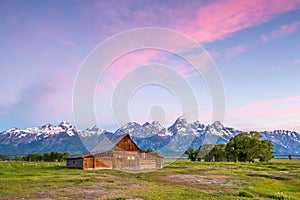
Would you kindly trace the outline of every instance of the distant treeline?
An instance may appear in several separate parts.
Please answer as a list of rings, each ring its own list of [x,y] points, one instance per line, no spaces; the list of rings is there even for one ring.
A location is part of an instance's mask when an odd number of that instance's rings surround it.
[[[33,154],[29,154],[25,156],[17,156],[10,158],[8,156],[2,155],[0,153],[0,160],[6,160],[23,161],[32,161],[36,162],[38,161],[55,162],[59,162],[67,160],[65,159],[69,157],[70,157],[70,153],[68,152],[61,153],[56,151],[52,152],[47,152],[43,154],[37,154],[39,153]]]
[[[261,162],[267,162],[273,158],[273,151],[274,147],[272,142],[268,140],[261,140],[261,135],[257,132],[252,131],[251,133],[243,132],[231,138],[227,144],[220,144],[216,145],[212,144],[205,144],[201,146],[196,150],[193,148],[189,148],[185,153],[191,161],[199,161],[203,160],[209,162],[215,161],[216,162],[222,162],[229,161],[238,162],[236,161],[243,162],[254,162],[255,159],[257,159]]]

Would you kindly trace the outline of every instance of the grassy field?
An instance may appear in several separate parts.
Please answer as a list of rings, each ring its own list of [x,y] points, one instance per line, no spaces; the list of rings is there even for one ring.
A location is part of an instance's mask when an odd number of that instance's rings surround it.
[[[112,199],[134,199],[138,200],[143,199],[300,199],[300,160],[274,160],[269,163],[214,163],[182,161],[176,161],[174,162],[166,161],[166,166],[162,169],[148,172],[142,171],[137,172],[110,170],[89,170],[69,169],[65,168],[65,163],[48,163],[42,162],[38,163],[28,162],[0,162],[0,199]]]

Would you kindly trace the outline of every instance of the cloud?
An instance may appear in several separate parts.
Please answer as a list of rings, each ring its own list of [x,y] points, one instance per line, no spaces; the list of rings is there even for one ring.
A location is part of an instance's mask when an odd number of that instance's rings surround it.
[[[275,39],[279,38],[284,37],[297,31],[300,25],[300,21],[298,21],[290,24],[286,24],[279,27],[278,29],[274,30],[270,33],[261,35],[261,39],[265,42],[268,42]]]
[[[257,39],[250,41],[244,42],[237,45],[224,50],[225,51],[221,54],[225,56],[225,58],[229,59],[233,58],[250,50],[267,42],[269,42],[276,39],[287,36],[297,31],[300,26],[300,21],[298,21],[290,24],[286,24],[281,26],[277,29],[272,31],[271,33],[265,34],[260,35]],[[296,59],[291,61],[274,66],[270,69],[273,71],[278,70],[280,70],[286,67],[286,65],[291,65],[300,64],[299,59]],[[264,43],[260,42],[263,41]]]
[[[141,3],[137,1],[130,4],[125,1],[114,3],[115,2],[106,3],[102,2],[83,4],[79,2],[79,5],[82,23],[94,23],[95,27],[106,31],[107,35],[115,34],[121,31],[133,28],[151,26],[159,26],[174,29],[183,32],[199,42],[211,42],[223,39],[232,35],[241,30],[267,22],[275,17],[296,9],[300,8],[300,0],[288,1],[272,1],[272,6],[270,6],[270,0],[264,0],[257,1],[249,0],[240,1],[230,0],[226,1],[218,0],[216,1],[209,1],[209,3],[205,3],[201,1],[191,1],[184,3],[181,1],[170,1],[162,2],[144,1]],[[283,27],[283,31],[287,31],[288,27]]]
[[[195,69],[188,63],[181,58],[177,56],[167,52],[154,49],[146,49],[148,50],[135,51],[122,56],[115,60],[107,69],[102,77],[101,77],[97,91],[104,92],[111,92],[112,89],[116,87],[120,80],[130,72],[136,70],[139,66],[146,65],[152,63],[158,63],[169,67],[178,73],[182,77],[186,79],[192,76],[199,75]],[[164,79],[171,79],[170,75],[164,74],[158,74],[157,79],[152,81],[155,82]],[[206,63],[208,62],[208,58],[204,56],[200,57],[198,55],[198,59],[203,63],[203,66],[207,67]],[[194,55],[188,55],[187,57],[191,58]],[[147,76],[145,73],[143,76]]]
[[[36,86],[29,87],[23,90],[19,96],[19,100],[7,110],[4,114],[6,116],[1,116],[2,120],[7,122],[8,123],[14,123],[14,125],[21,124],[25,124],[30,125],[36,123],[35,120],[43,116],[43,115],[49,117],[50,114],[51,116],[51,112],[49,112],[52,108],[49,110],[45,111],[44,108],[49,108],[49,106],[46,101],[46,100],[50,95],[53,91],[52,90],[54,89],[47,86],[35,85]]]
[[[243,1],[237,1],[232,0],[228,1],[217,1],[208,5],[203,8],[192,8],[196,13],[196,17],[185,25],[182,29],[182,31],[186,32],[194,38],[201,42],[214,42],[212,41],[223,39],[234,34],[234,33],[247,28],[261,24],[270,20],[277,16],[296,9],[300,8],[300,1],[272,1],[272,6],[270,6],[270,1],[266,0],[256,1],[249,0]],[[292,27],[282,27],[282,32],[285,33],[291,31]]]
[[[230,48],[225,51],[225,56],[229,59],[230,59],[241,54],[246,52],[249,48],[250,50],[250,46],[249,46],[245,44],[240,44],[236,46]]]
[[[271,99],[258,102],[254,103],[252,103],[237,107],[233,108],[230,109],[229,112],[236,113],[238,113],[248,111],[252,111],[256,109],[260,109],[264,107],[280,103],[295,102],[300,102],[300,96],[292,96],[290,97],[274,99]]]
[[[299,123],[300,115],[300,96],[291,96],[289,97],[266,100],[254,103],[247,104],[242,106],[234,107],[227,110],[227,119],[232,125],[236,125],[236,127],[241,129],[245,128],[241,124],[249,123],[257,125],[253,126],[249,126],[248,128],[256,128],[259,130],[266,130],[283,129],[288,127],[292,127],[293,124]]]
[[[35,125],[40,125],[45,123],[62,121],[68,119],[72,119],[72,94],[73,73],[70,73],[67,68],[66,70],[53,71],[42,78],[37,79],[29,84],[23,87],[18,95],[18,98],[14,104],[4,107],[0,107],[0,114],[1,122],[7,125],[7,127],[12,126],[23,126],[23,127]]]

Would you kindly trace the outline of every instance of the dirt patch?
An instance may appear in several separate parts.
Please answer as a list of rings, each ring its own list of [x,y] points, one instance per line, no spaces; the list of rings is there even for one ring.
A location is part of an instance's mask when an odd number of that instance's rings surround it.
[[[240,180],[230,180],[230,177],[224,175],[220,175],[212,177],[207,177],[196,175],[170,175],[165,177],[165,180],[168,180],[174,182],[194,183],[205,184],[215,184],[231,186],[237,186],[246,185]]]
[[[122,184],[122,186],[126,186],[134,188],[141,188],[146,185],[142,184],[132,183],[124,183],[126,184]]]
[[[145,200],[141,198],[128,198],[130,199],[125,199],[128,200]]]
[[[33,199],[48,200],[55,200],[55,199],[45,196],[47,195],[39,194],[9,194],[5,195],[0,195],[0,199]]]
[[[87,193],[85,194],[95,196],[103,195],[107,193],[108,193],[108,191],[103,189],[101,186],[87,186],[89,187],[81,188],[83,189],[79,192],[83,193]]]
[[[103,188],[100,186],[86,186],[82,187],[76,186],[78,187],[72,186],[62,186],[60,187],[53,187],[49,188],[45,191],[39,193],[23,194],[14,194],[2,196],[0,196],[0,200],[1,198],[8,199],[38,199],[45,200],[64,199],[106,199],[113,198],[119,195],[121,191],[114,190],[116,191],[107,190]]]

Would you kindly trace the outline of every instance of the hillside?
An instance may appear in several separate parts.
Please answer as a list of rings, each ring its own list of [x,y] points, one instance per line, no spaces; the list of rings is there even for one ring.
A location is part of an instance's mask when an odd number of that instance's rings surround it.
[[[153,149],[161,151],[162,155],[167,156],[181,156],[186,149],[191,146],[197,148],[202,144],[213,143],[217,144],[222,143],[226,143],[234,136],[242,131],[227,127],[217,121],[210,125],[203,124],[198,121],[190,123],[183,117],[179,117],[170,127],[164,127],[158,122],[145,123],[141,125],[135,122],[130,122],[121,127],[113,133],[101,129],[96,126],[85,130],[79,130],[68,122],[63,122],[57,125],[46,124],[45,126],[27,128],[22,130],[14,127],[0,133],[0,154],[9,155],[16,155],[34,153],[42,153],[50,151],[70,152],[74,155],[92,150],[99,142],[103,137],[115,134],[121,134],[129,132],[135,142],[139,145],[141,149]],[[290,154],[295,155],[300,155],[300,134],[296,132],[285,130],[277,130],[273,131],[268,131],[260,132],[264,139],[272,140],[277,155],[286,155]]]

